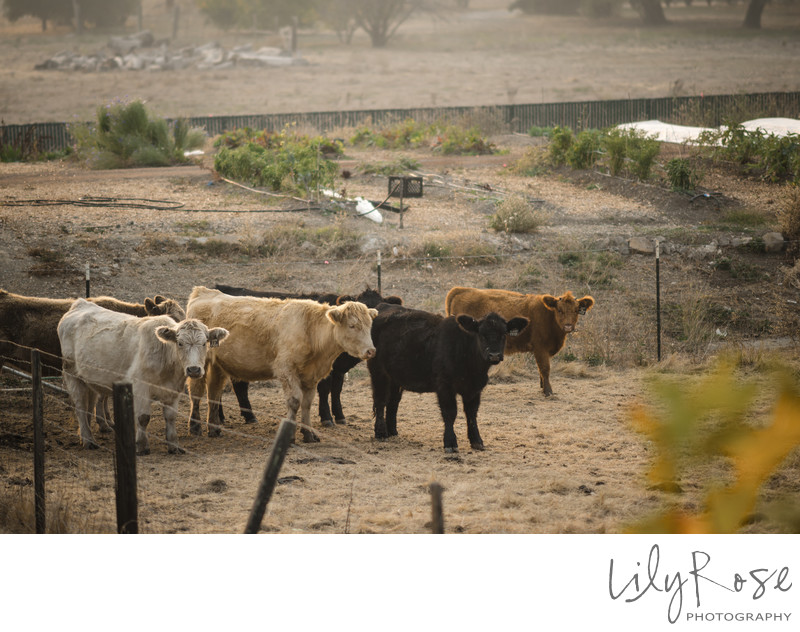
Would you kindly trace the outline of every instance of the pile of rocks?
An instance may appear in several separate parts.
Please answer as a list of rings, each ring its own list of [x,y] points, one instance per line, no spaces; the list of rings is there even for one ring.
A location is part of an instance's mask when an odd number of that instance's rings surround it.
[[[36,66],[35,70],[52,70],[94,72],[125,70],[139,71],[144,70],[223,69],[241,66],[258,67],[308,65],[307,61],[280,48],[266,47],[254,50],[251,43],[226,50],[216,42],[170,50],[168,41],[156,41],[148,30],[131,36],[111,38],[106,49],[87,55],[66,51],[60,52]]]

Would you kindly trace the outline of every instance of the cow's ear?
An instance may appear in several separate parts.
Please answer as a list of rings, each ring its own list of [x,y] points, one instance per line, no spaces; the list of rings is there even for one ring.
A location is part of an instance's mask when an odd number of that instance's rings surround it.
[[[154,300],[156,304],[160,304],[166,301],[167,300],[166,297],[165,297],[161,295],[156,295],[154,298]]]
[[[457,322],[461,328],[468,332],[477,332],[479,327],[478,321],[477,321],[472,317],[465,314],[461,314],[456,317]]]
[[[383,302],[392,304],[401,305],[403,304],[402,298],[395,296],[389,296],[383,298]]]
[[[335,307],[331,307],[326,314],[327,318],[334,324],[341,324],[344,320],[344,313],[342,309]]]
[[[546,308],[551,310],[555,310],[557,306],[558,300],[557,298],[551,295],[546,294],[542,296],[542,301]]]
[[[155,332],[157,337],[164,342],[168,342],[177,343],[177,329],[166,326],[162,326],[157,328]]]
[[[221,327],[217,327],[209,330],[208,334],[209,346],[212,347],[218,347],[221,342],[229,335],[229,331]]]
[[[579,314],[584,315],[587,311],[593,307],[594,303],[594,299],[590,296],[585,296],[578,301],[579,309]]]
[[[153,300],[149,298],[145,298],[144,304],[146,313],[152,316],[156,308],[156,304]]]
[[[368,311],[369,314],[372,319],[376,318],[378,314],[378,310],[373,308],[370,308]]]
[[[512,337],[518,335],[528,326],[529,322],[528,318],[520,317],[516,317],[507,322],[507,334]]]
[[[336,303],[338,305],[340,305],[346,302],[351,301],[356,301],[355,297],[348,295],[342,295],[337,298]]]

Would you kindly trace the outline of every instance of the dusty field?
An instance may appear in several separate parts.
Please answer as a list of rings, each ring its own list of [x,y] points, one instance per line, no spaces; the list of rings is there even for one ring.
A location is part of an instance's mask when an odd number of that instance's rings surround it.
[[[79,38],[56,28],[44,34],[35,20],[0,25],[0,118],[7,123],[91,120],[98,106],[117,99],[142,98],[164,116],[193,116],[440,106],[487,105],[799,90],[800,6],[769,5],[763,14],[763,30],[749,33],[740,29],[745,4],[707,8],[704,2],[687,8],[680,2],[665,11],[672,23],[664,28],[644,29],[629,8],[612,20],[531,16],[507,12],[508,0],[472,0],[469,11],[443,11],[438,18],[418,17],[402,25],[386,50],[371,49],[368,38],[359,31],[350,45],[341,45],[332,31],[301,30],[298,52],[309,65],[283,68],[94,73],[36,71],[33,67],[63,49],[90,55],[105,48],[110,33],[87,33]],[[283,45],[277,33],[255,32],[223,33],[208,25],[187,0],[182,2],[183,25],[171,50],[217,41],[228,49],[250,43],[255,48]],[[144,23],[159,39],[171,36],[171,22],[160,0],[144,0]],[[127,32],[136,31],[136,20],[128,20]]]
[[[264,522],[266,532],[417,533],[429,530],[428,483],[443,483],[446,531],[470,533],[615,533],[659,507],[668,495],[647,489],[644,477],[652,447],[628,426],[628,406],[647,396],[646,381],[655,370],[654,278],[652,256],[594,257],[616,238],[664,236],[673,246],[704,246],[716,239],[758,235],[775,228],[785,189],[709,169],[702,186],[721,195],[693,202],[656,182],[643,185],[594,173],[552,172],[533,177],[516,176],[507,169],[534,140],[505,134],[494,139],[504,153],[488,158],[443,159],[425,151],[411,152],[426,180],[425,198],[413,201],[402,230],[391,213],[382,226],[346,214],[286,210],[298,204],[250,192],[217,180],[205,161],[186,168],[91,173],[71,164],[0,165],[0,288],[32,296],[80,296],[84,290],[83,269],[92,267],[92,292],[134,301],[159,293],[184,301],[194,285],[219,283],[296,291],[327,290],[352,293],[377,284],[375,249],[383,251],[382,290],[403,297],[408,306],[442,312],[446,291],[454,285],[495,286],[535,292],[591,294],[597,302],[555,361],[552,399],[542,397],[534,365],[520,356],[507,360],[485,390],[479,417],[486,452],[468,450],[463,417],[456,423],[462,453],[448,458],[442,451],[442,424],[433,394],[406,394],[400,408],[399,437],[383,443],[373,440],[369,378],[363,365],[352,371],[342,397],[349,424],[320,431],[322,443],[292,447]],[[187,74],[78,76],[32,72],[32,65],[67,43],[88,51],[104,43],[101,36],[79,41],[13,26],[0,41],[0,110],[6,122],[83,119],[102,101],[123,96],[146,98],[156,111],[170,115],[476,104],[667,95],[678,78],[690,93],[800,89],[796,59],[800,39],[776,6],[765,11],[765,32],[753,34],[730,29],[740,18],[713,27],[713,39],[674,28],[646,32],[623,20],[603,29],[587,22],[510,16],[499,2],[472,2],[473,10],[439,22],[412,22],[388,51],[371,51],[363,40],[346,49],[324,34],[302,34],[301,50],[312,63],[304,69]],[[665,369],[690,378],[722,349],[734,349],[762,360],[777,345],[796,358],[798,288],[783,256],[722,250],[748,274],[738,277],[701,259],[675,253],[662,257],[663,302],[670,311],[664,338]],[[152,455],[139,458],[141,530],[145,532],[235,533],[243,530],[274,434],[285,408],[278,388],[264,383],[251,388],[258,424],[246,427],[234,412],[232,394],[225,395],[230,425],[220,439],[190,437],[185,422],[178,428],[186,456],[167,456],[158,413],[151,425]],[[111,437],[100,437],[103,449],[85,453],[78,444],[76,424],[63,395],[46,394],[48,491],[51,507],[64,507],[74,530],[114,531]],[[32,471],[29,404],[20,382],[4,372],[0,377],[0,496],[30,498]],[[312,245],[277,261],[246,254],[276,228],[292,224],[312,230],[336,225],[358,236],[366,253],[342,259]],[[505,238],[486,228],[496,200],[515,193],[530,196],[546,221],[535,235]],[[384,199],[387,179],[363,174],[362,164],[397,157],[347,151],[348,195]],[[457,253],[477,244],[504,255],[494,264],[465,259],[420,261],[419,254],[427,243],[450,245]],[[178,211],[74,204],[86,195],[120,199],[140,198],[182,204]],[[799,491],[797,454],[765,490],[765,497]],[[681,480],[681,505],[696,510],[707,480],[696,473]],[[690,307],[709,304],[722,321],[698,320],[698,332],[688,331]],[[581,278],[558,258],[569,253],[584,256],[591,274]],[[753,228],[726,220],[734,210],[757,215],[764,221]],[[197,44],[220,36],[198,22],[191,34]],[[258,46],[272,40],[238,34]],[[757,522],[745,530],[759,532],[773,528]],[[230,244],[231,252],[210,247],[220,241]],[[35,201],[59,199],[61,204],[40,206]],[[398,74],[412,87],[396,88]],[[665,148],[664,158],[684,149]]]
[[[690,205],[687,197],[623,181],[588,187],[585,178],[609,179],[598,174],[513,176],[495,158],[456,158],[450,167],[420,155],[430,186],[408,213],[402,231],[392,216],[381,227],[365,219],[305,211],[298,214],[224,212],[287,207],[282,203],[217,181],[203,168],[93,173],[68,164],[6,166],[0,180],[5,200],[76,199],[84,195],[178,201],[195,210],[164,211],[60,206],[1,207],[2,259],[0,288],[36,296],[81,296],[85,263],[92,265],[92,292],[136,301],[160,292],[185,302],[192,285],[218,283],[303,291],[323,288],[349,293],[377,283],[374,255],[337,262],[312,256],[276,261],[191,249],[209,235],[232,244],[253,243],[274,227],[300,221],[309,229],[339,223],[383,248],[382,290],[403,296],[407,305],[442,312],[445,292],[455,284],[520,288],[535,291],[592,293],[598,305],[584,317],[564,352],[579,361],[555,360],[553,398],[542,397],[534,367],[520,356],[507,360],[485,390],[479,420],[487,451],[474,453],[467,446],[463,418],[456,422],[462,453],[448,457],[442,450],[442,424],[433,394],[406,394],[400,407],[399,438],[380,443],[373,440],[369,378],[363,365],[352,371],[342,396],[349,424],[320,431],[322,443],[292,447],[263,526],[269,532],[423,533],[430,518],[426,485],[435,480],[444,485],[447,532],[490,533],[616,533],[660,506],[667,495],[647,489],[644,474],[652,453],[648,443],[628,427],[628,406],[647,397],[643,388],[655,359],[653,322],[627,312],[652,298],[652,258],[627,256],[610,286],[595,288],[568,278],[565,267],[555,263],[556,253],[580,249],[604,235],[681,231],[720,212],[717,208]],[[252,387],[259,424],[246,427],[234,411],[232,393],[225,396],[230,424],[221,439],[189,437],[186,422],[178,427],[186,456],[167,456],[158,414],[151,426],[154,453],[139,459],[142,532],[242,532],[274,434],[285,410],[279,388],[263,383]],[[111,437],[101,437],[102,450],[87,453],[79,447],[74,419],[65,398],[49,392],[45,403],[48,434],[48,489],[54,506],[65,506],[80,530],[114,531]],[[486,186],[495,191],[534,192],[550,219],[538,234],[497,246],[501,250],[524,249],[495,265],[404,261],[402,257],[433,237],[440,243],[495,243],[500,238],[487,230]],[[800,298],[794,286],[760,280],[746,283],[708,270],[708,262],[689,262],[677,256],[663,258],[666,302],[701,288],[704,296],[752,309],[754,320],[768,313],[786,313],[786,301]],[[2,375],[3,393],[0,474],[5,497],[29,494],[32,475],[29,405],[17,379]],[[714,183],[731,192],[721,203],[737,207],[771,195],[779,201],[781,190],[727,178]],[[721,343],[710,338],[699,354],[681,354],[681,342],[665,335],[665,356],[679,372],[695,373],[690,359],[712,359]],[[755,346],[756,357],[773,341],[797,351],[778,322],[769,341],[732,328],[727,347]],[[350,192],[375,200],[385,191],[385,178],[355,174],[347,185]],[[682,504],[696,508],[705,485],[703,477],[682,479]],[[37,248],[62,253],[63,258],[49,276],[37,272]],[[768,496],[797,488],[797,458],[768,492]],[[753,262],[778,279],[783,257],[759,255]],[[503,159],[513,161],[530,141],[511,137]],[[591,366],[598,349],[605,353],[605,365]],[[532,264],[540,268],[534,281],[524,273]],[[457,187],[433,186],[437,182],[457,183]],[[747,530],[770,529],[757,523]]]

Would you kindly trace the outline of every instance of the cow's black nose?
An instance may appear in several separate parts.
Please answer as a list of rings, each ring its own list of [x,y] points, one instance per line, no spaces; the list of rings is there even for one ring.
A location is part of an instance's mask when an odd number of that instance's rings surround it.
[[[202,376],[203,372],[202,367],[198,366],[191,366],[186,369],[186,375],[191,378],[198,378]]]
[[[489,356],[489,361],[494,364],[496,364],[502,362],[504,358],[503,353],[490,353]]]

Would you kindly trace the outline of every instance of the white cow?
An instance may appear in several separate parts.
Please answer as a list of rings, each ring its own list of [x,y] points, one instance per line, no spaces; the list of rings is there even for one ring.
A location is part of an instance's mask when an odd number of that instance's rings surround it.
[[[83,447],[97,448],[89,426],[89,416],[99,396],[109,396],[116,381],[132,383],[137,455],[149,454],[149,445],[146,429],[150,420],[152,401],[162,402],[166,426],[166,440],[170,454],[184,451],[178,444],[175,423],[178,401],[188,377],[200,378],[204,376],[206,357],[209,346],[218,346],[229,333],[223,328],[210,329],[198,320],[187,319],[177,323],[168,316],[137,317],[108,310],[83,299],[78,299],[61,319],[57,328],[62,354],[64,383],[74,403]]]

